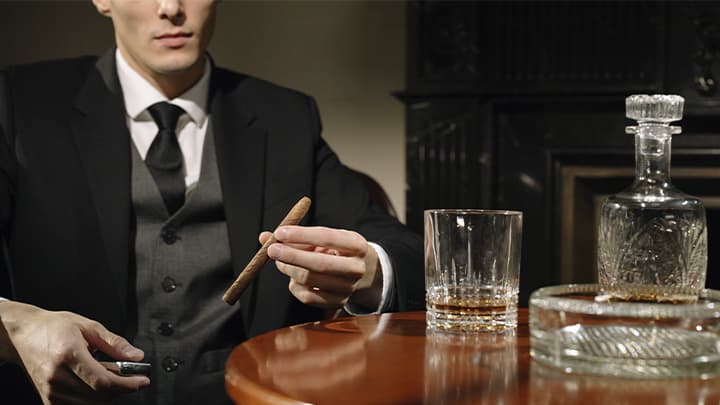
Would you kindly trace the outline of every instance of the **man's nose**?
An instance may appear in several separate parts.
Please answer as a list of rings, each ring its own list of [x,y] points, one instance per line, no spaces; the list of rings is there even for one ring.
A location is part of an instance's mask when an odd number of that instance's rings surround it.
[[[183,0],[158,0],[158,15],[162,17],[164,16],[171,19],[175,17],[183,12]]]

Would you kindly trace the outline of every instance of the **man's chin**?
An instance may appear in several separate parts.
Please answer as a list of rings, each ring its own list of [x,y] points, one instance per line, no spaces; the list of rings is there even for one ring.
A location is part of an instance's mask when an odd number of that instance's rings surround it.
[[[201,72],[204,61],[201,55],[191,55],[179,57],[179,55],[172,58],[168,58],[168,60],[159,61],[154,67],[154,69],[158,74],[172,76],[186,74],[196,69]]]

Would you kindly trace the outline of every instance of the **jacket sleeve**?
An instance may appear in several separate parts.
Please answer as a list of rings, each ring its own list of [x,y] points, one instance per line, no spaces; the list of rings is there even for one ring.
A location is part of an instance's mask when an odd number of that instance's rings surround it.
[[[380,245],[387,253],[391,260],[394,280],[394,295],[389,308],[393,311],[400,311],[424,309],[424,274],[422,244],[422,237],[412,231],[371,201],[366,187],[360,179],[341,163],[337,156],[320,136],[321,126],[318,112],[314,100],[308,98],[309,112],[313,127],[311,131],[314,135],[316,177],[314,194],[316,221],[321,225],[356,230],[369,241]]]

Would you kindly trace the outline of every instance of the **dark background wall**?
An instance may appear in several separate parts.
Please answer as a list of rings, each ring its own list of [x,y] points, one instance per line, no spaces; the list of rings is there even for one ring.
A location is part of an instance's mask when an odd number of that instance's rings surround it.
[[[553,2],[549,1],[473,2],[413,1],[408,4],[407,88],[397,95],[407,103],[407,224],[420,231],[423,208],[473,207],[520,210],[524,212],[523,262],[521,273],[521,296],[524,301],[535,288],[550,284],[595,281],[595,242],[598,210],[603,198],[630,185],[634,172],[634,138],[623,131],[631,122],[624,118],[624,97],[640,93],[674,93],[686,98],[683,134],[673,138],[673,182],[681,189],[702,199],[708,209],[709,233],[709,285],[720,285],[716,250],[720,250],[718,218],[720,167],[720,97],[715,80],[720,72],[720,8],[716,2]]]

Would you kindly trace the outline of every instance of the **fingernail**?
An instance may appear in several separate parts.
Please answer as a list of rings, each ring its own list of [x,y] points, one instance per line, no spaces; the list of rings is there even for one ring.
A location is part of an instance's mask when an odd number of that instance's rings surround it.
[[[276,230],[274,233],[275,238],[279,240],[284,240],[287,236],[288,231],[287,228],[283,227],[281,227],[277,229]]]
[[[268,255],[272,257],[279,257],[282,251],[282,245],[278,243],[273,243],[268,249]]]
[[[140,381],[139,388],[144,388],[150,385],[150,381],[149,378],[146,378]]]

